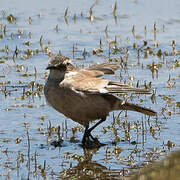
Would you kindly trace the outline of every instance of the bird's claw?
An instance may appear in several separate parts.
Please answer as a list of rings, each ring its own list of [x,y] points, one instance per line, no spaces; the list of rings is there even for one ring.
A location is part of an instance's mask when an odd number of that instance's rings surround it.
[[[93,137],[88,131],[85,131],[82,141],[82,144],[83,148],[90,149],[98,148],[105,145],[105,144],[100,143],[98,139]]]

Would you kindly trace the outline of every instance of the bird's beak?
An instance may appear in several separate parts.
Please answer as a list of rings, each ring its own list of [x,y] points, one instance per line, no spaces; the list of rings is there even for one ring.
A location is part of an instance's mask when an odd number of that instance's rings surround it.
[[[45,70],[51,69],[50,68],[48,65]]]
[[[55,68],[55,66],[49,65],[46,67],[46,71],[47,70]]]

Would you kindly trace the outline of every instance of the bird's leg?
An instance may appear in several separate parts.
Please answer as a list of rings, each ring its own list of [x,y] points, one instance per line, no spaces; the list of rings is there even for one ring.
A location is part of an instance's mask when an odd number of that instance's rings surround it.
[[[85,129],[85,130],[82,141],[83,146],[86,146],[84,147],[89,146],[90,146],[90,142],[92,145],[92,143],[96,143],[100,144],[97,138],[95,138],[91,135],[91,131],[93,130],[99,125],[106,120],[106,118],[102,118],[102,119],[95,124],[95,125],[90,128],[88,128],[88,125]]]
[[[87,129],[87,130],[90,134],[92,130],[93,130],[99,125],[107,119],[105,118],[103,118],[99,121],[93,126],[91,128]]]
[[[87,131],[88,129],[88,125],[87,127],[86,125],[85,130],[82,141],[83,146],[84,146],[88,143],[85,142],[89,141],[89,135]]]

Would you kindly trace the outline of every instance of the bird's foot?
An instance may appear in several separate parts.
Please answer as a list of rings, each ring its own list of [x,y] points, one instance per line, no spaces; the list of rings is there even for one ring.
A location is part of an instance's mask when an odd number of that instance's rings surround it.
[[[100,148],[100,147],[106,145],[104,144],[100,143],[98,139],[93,137],[90,132],[87,131],[89,130],[85,130],[85,132],[82,140],[82,144],[83,148],[89,149]]]

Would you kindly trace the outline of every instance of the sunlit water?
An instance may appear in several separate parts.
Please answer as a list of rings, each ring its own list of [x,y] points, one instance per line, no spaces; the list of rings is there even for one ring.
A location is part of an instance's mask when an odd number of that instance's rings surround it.
[[[180,84],[180,76],[179,72],[180,64],[180,38],[179,34],[180,24],[180,2],[175,0],[170,4],[168,0],[148,1],[117,1],[116,17],[112,14],[116,1],[87,1],[83,0],[73,1],[22,1],[8,0],[1,2],[0,27],[0,118],[0,179],[45,179],[89,177],[103,179],[105,176],[111,178],[127,175],[130,169],[136,169],[147,163],[163,158],[169,152],[178,148],[180,144],[179,107],[180,98],[179,94]],[[110,75],[110,79],[136,85],[138,81],[140,85],[152,83],[155,94],[155,98],[151,95],[143,95],[139,96],[129,94],[128,100],[156,110],[158,114],[158,118],[149,118],[135,112],[128,112],[126,118],[124,111],[118,118],[119,112],[112,113],[102,125],[95,129],[93,133],[99,140],[107,145],[95,151],[84,152],[80,142],[83,134],[83,128],[54,110],[46,104],[42,88],[48,73],[45,69],[49,61],[48,52],[55,54],[60,51],[63,55],[70,57],[77,66],[86,67],[92,63],[115,62],[121,66],[114,77]],[[54,148],[51,144],[52,140],[57,140],[57,133],[53,133],[53,126],[57,129],[60,125],[60,135],[64,140],[61,147]],[[93,56],[93,49],[99,49],[100,38],[103,52]],[[16,19],[11,22],[6,19],[11,13]],[[128,53],[127,68],[120,60],[125,60]],[[92,6],[93,20],[89,18],[89,11]],[[72,127],[75,132],[75,142],[70,141],[73,136]],[[152,53],[148,53],[145,57],[147,47],[151,48]],[[12,59],[17,46],[18,56]],[[68,7],[67,18],[63,16]],[[117,52],[113,42],[116,38]],[[159,48],[163,54],[158,57]],[[157,31],[154,38],[154,25]],[[176,42],[173,50],[172,40]],[[154,75],[150,72],[154,66]],[[30,145],[28,148],[28,132]],[[143,46],[145,40],[148,46]],[[31,16],[32,24],[28,20]],[[109,43],[111,52],[109,57]],[[35,82],[34,88],[30,85]],[[75,50],[73,54],[73,45]]]

